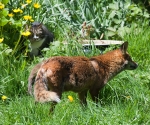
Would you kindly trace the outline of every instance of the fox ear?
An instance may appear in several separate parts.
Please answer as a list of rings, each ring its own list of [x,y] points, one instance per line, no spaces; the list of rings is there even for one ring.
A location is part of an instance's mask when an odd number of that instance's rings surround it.
[[[123,54],[125,54],[127,50],[128,46],[128,42],[124,42],[121,46],[120,48]]]

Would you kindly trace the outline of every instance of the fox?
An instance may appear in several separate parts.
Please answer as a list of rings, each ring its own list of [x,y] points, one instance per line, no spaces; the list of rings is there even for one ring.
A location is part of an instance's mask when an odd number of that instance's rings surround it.
[[[35,79],[37,73],[44,61],[42,62],[41,62],[35,65],[30,72],[28,79],[28,94],[32,96],[33,95],[32,90],[32,86],[34,85]]]
[[[86,107],[87,105],[87,93],[89,92],[93,101],[97,104],[99,99],[99,92],[107,83],[108,82],[118,74],[125,70],[135,70],[138,66],[138,64],[132,60],[131,56],[128,54],[127,50],[128,46],[128,42],[124,42],[120,47],[114,50],[112,50],[103,54],[91,57],[90,58],[82,56],[58,56],[52,57],[48,59],[40,66],[36,75],[34,89],[34,98],[36,103],[42,103],[51,102],[51,105],[49,111],[50,114],[53,113],[56,105],[61,102],[61,99],[63,92],[70,91],[72,91],[78,94],[78,97],[80,102],[82,106]]]

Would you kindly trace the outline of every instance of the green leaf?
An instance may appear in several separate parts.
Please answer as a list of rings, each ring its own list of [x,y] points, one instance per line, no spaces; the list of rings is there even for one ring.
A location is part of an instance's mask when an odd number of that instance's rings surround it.
[[[9,1],[10,0],[2,0],[2,3],[6,5]]]
[[[126,1],[124,4],[124,8],[127,9],[128,9],[130,5],[130,1]]]
[[[143,16],[147,18],[149,18],[150,16],[147,12],[146,13],[145,11]]]
[[[114,31],[116,31],[116,29],[112,27],[111,27],[106,28],[110,31],[116,32]]]
[[[120,24],[121,22],[121,20],[117,19],[114,18],[113,21],[115,24]]]
[[[116,3],[109,4],[109,8],[114,10],[118,10],[119,9],[118,2],[114,2]]]
[[[3,16],[0,20],[0,26],[3,26],[5,25],[10,21],[8,20],[4,17]]]
[[[22,23],[19,19],[19,21],[15,21],[14,24],[16,27],[22,27]]]
[[[108,32],[107,30],[107,35],[108,37],[116,35],[116,29],[112,27],[109,27],[107,28]]]
[[[122,27],[118,28],[118,32],[117,30],[119,36],[121,36],[123,38],[126,33],[128,33],[129,34],[131,29],[127,27]]]
[[[13,25],[15,21],[13,18],[10,18],[10,21]]]
[[[114,18],[115,14],[116,16],[116,11],[114,9],[110,14],[108,18],[111,19],[109,18]]]
[[[0,17],[4,17],[2,16],[6,17],[8,14],[8,10],[4,9],[1,11],[0,12]]]
[[[116,33],[111,31],[109,31],[106,33],[107,37],[110,37],[116,35]]]
[[[128,9],[133,10],[136,6],[137,5],[131,4],[128,8]]]

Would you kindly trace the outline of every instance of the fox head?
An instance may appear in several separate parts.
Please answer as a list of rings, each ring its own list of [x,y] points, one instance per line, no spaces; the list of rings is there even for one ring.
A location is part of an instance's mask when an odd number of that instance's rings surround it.
[[[124,68],[127,70],[133,70],[137,68],[138,66],[138,64],[132,60],[132,59],[128,53],[127,54],[128,42],[124,42],[121,46],[120,49],[122,52],[124,60]]]

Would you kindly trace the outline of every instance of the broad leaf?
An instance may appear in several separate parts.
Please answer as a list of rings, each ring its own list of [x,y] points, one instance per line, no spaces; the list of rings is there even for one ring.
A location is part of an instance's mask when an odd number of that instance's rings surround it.
[[[19,21],[15,21],[14,24],[16,27],[22,27],[22,23],[19,19]]]
[[[107,37],[110,37],[116,35],[116,32],[109,31],[106,33]]]
[[[10,0],[2,0],[2,3],[6,5],[9,1]]]
[[[114,9],[110,14],[108,18],[111,19],[109,18],[114,18],[115,14],[116,16],[116,11]]]
[[[10,21],[8,20],[4,17],[3,16],[0,20],[0,26],[3,26],[5,25]]]
[[[130,33],[130,28],[126,27],[122,27],[118,28],[118,32],[117,30],[119,36],[121,36],[123,38],[126,33]]]
[[[4,9],[0,11],[0,17],[4,17],[2,16],[6,17],[8,14],[8,10]]]
[[[110,31],[116,32],[114,31],[116,31],[116,29],[112,27],[111,27],[106,28]]]
[[[118,2],[114,2],[116,3],[109,4],[109,8],[113,9],[114,10],[118,10],[119,9]]]
[[[112,27],[109,27],[107,28],[108,32],[107,30],[107,35],[108,37],[116,35],[116,29]]]

